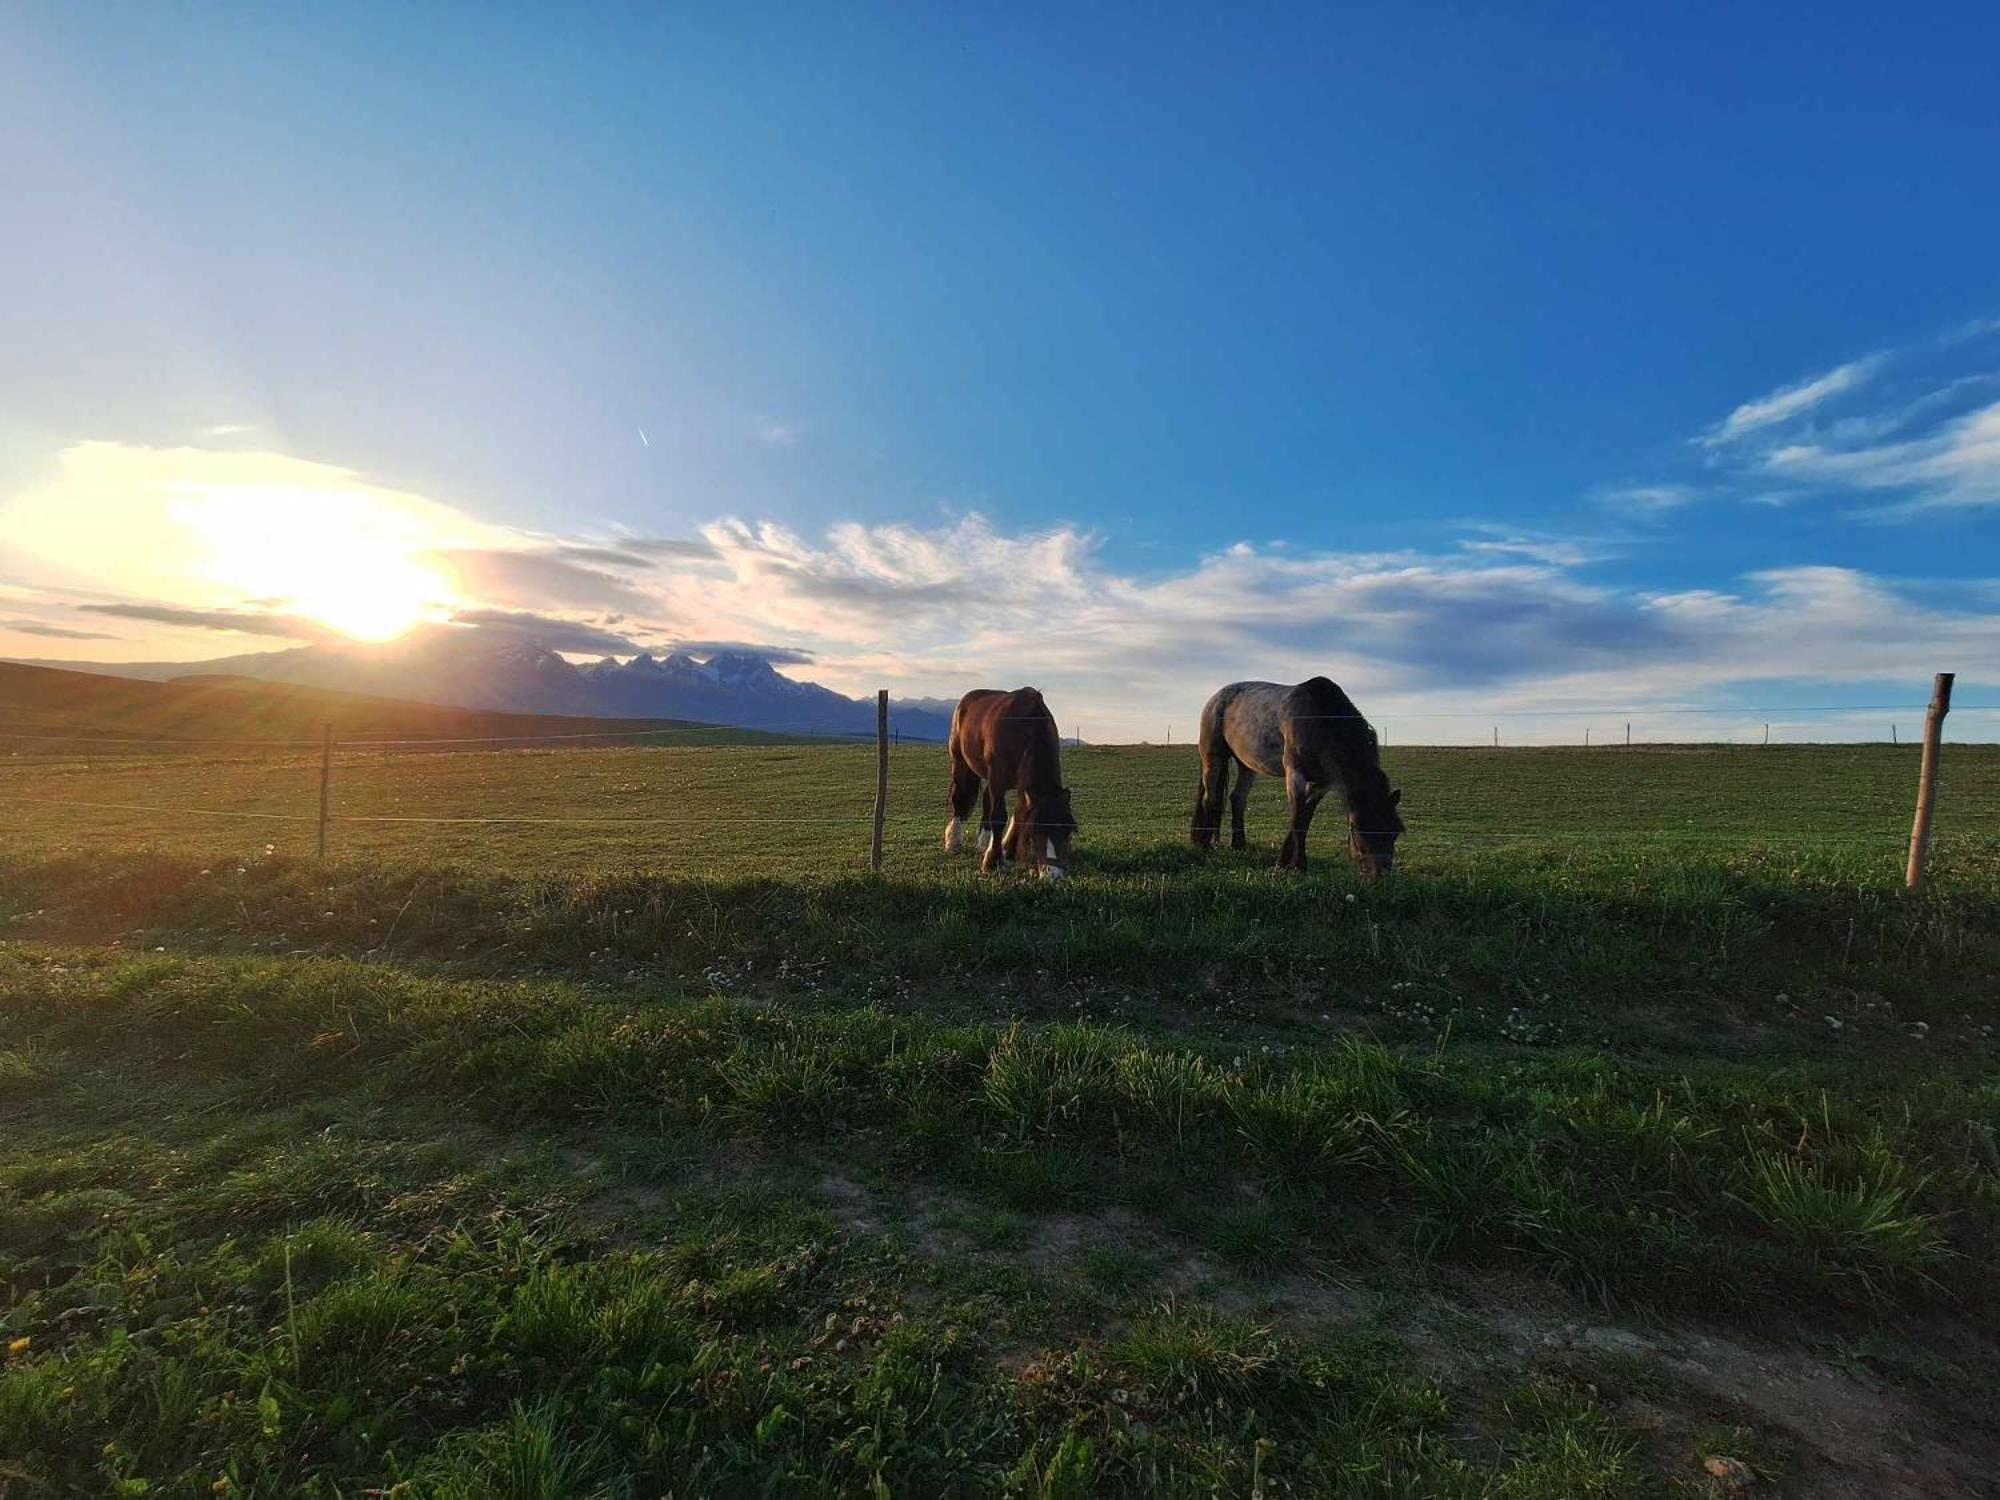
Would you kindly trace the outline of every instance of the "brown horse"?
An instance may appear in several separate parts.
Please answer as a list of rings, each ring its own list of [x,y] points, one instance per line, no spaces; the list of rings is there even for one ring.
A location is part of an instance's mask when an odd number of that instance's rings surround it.
[[[1322,676],[1295,686],[1258,682],[1238,682],[1217,690],[1202,710],[1198,743],[1202,773],[1192,825],[1193,842],[1205,848],[1217,838],[1231,761],[1241,767],[1231,800],[1232,848],[1245,848],[1245,806],[1257,774],[1285,776],[1290,825],[1279,859],[1279,868],[1305,869],[1307,834],[1317,805],[1330,789],[1339,791],[1348,813],[1350,858],[1370,878],[1391,872],[1396,839],[1404,827],[1397,808],[1402,793],[1393,789],[1380,766],[1377,735],[1342,689]]]
[[[1059,736],[1055,720],[1037,689],[1025,687],[1013,691],[975,690],[964,695],[954,711],[948,741],[951,777],[945,847],[952,852],[962,848],[963,824],[983,781],[985,790],[982,823],[982,871],[992,873],[1006,860],[1032,862],[1044,879],[1063,879],[1077,827],[1061,776]],[[1016,814],[1009,819],[1006,797],[1012,791],[1020,792]]]

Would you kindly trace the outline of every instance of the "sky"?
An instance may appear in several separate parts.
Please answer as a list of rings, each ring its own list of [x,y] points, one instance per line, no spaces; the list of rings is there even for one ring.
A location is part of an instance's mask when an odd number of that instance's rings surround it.
[[[1657,732],[1880,738],[1898,716],[1909,734],[1937,669],[1959,672],[1959,737],[2000,735],[2000,577],[2000,122],[1991,95],[2000,19],[1990,6],[1002,7],[15,6],[0,27],[0,656],[97,661],[188,660],[439,627],[533,638],[580,657],[739,642],[837,690],[934,697],[1031,681],[1095,737],[1158,737],[1226,680],[1331,675],[1404,740],[1565,735],[1637,716]]]

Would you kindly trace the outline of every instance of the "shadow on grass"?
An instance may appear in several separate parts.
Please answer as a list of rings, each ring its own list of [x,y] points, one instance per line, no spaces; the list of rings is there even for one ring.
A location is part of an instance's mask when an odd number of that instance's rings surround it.
[[[1117,986],[1154,996],[1218,994],[1321,1008],[1393,995],[1430,1006],[1522,1004],[1612,1017],[1666,1006],[1696,1019],[1718,1007],[1754,1016],[1832,993],[1881,997],[1903,1017],[1987,1015],[2000,959],[2000,909],[1981,892],[1941,885],[1919,898],[1842,881],[1804,879],[1784,856],[1580,868],[1536,856],[1492,861],[1475,873],[1413,874],[1365,887],[1341,865],[1297,879],[1268,872],[1255,852],[1160,851],[1050,887],[1019,877],[698,880],[650,873],[541,876],[278,858],[222,863],[130,854],[0,863],[0,920],[16,938],[162,944],[202,951],[301,951],[440,963],[464,972],[599,970],[611,964],[684,978],[779,979],[804,973],[830,992],[866,999],[888,986],[960,988],[1010,978],[1065,986]]]

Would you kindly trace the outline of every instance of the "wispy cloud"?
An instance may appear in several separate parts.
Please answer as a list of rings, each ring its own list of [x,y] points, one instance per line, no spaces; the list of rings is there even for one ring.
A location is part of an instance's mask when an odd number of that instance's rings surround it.
[[[757,430],[757,439],[762,446],[786,448],[795,446],[804,434],[804,428],[798,424],[766,419],[759,422]]]
[[[658,538],[621,536],[615,539],[614,547],[627,554],[645,554],[654,559],[665,557],[687,560],[712,559],[717,556],[716,549],[704,538]]]
[[[1600,557],[1598,550],[1579,541],[1568,539],[1505,536],[1493,539],[1472,539],[1459,542],[1461,552],[1488,557],[1517,557],[1558,567],[1571,568],[1582,566]]]
[[[1597,491],[1594,497],[1598,503],[1610,509],[1638,515],[1659,514],[1683,508],[1698,498],[1698,492],[1690,485],[1678,482],[1613,487]]]
[[[1787,479],[1867,490],[1908,492],[1910,497],[1885,509],[1881,514],[1893,516],[1927,511],[2000,505],[2000,401],[1957,417],[1925,437],[1884,444],[1838,448],[1813,444],[1790,444],[1766,454],[1765,467]]]
[[[475,609],[456,612],[451,619],[455,625],[475,627],[495,634],[511,636],[558,652],[620,656],[635,655],[647,649],[629,635],[584,621],[535,612],[492,609]]]
[[[579,608],[647,610],[651,601],[642,590],[624,577],[573,560],[579,549],[556,547],[537,548],[465,548],[440,550],[429,556],[451,573],[461,596],[504,607],[537,608],[553,603]]]
[[[78,630],[27,619],[0,620],[0,633],[13,633],[45,638],[73,640],[113,640],[121,637],[105,632]]]
[[[594,543],[561,543],[554,549],[557,555],[565,559],[583,563],[594,563],[615,567],[644,569],[653,566],[654,559],[638,555],[632,550],[623,550]]]
[[[1738,406],[1702,440],[1712,445],[1731,442],[1809,411],[1841,393],[1855,389],[1868,380],[1881,365],[1885,356],[1877,354],[1846,363],[1818,375]]]
[[[1977,319],[1939,337],[1871,355],[1743,404],[1695,442],[1706,452],[1702,488],[1758,506],[1789,506],[1830,499],[1866,499],[1861,514],[1878,519],[1902,519],[2000,504],[2000,346],[2000,319]],[[1641,501],[1655,492],[1665,501],[1686,488],[1682,483],[1616,492]]]
[[[242,610],[200,609],[145,603],[114,603],[76,605],[83,612],[182,628],[230,632],[264,637],[308,641],[323,641],[341,638],[338,633],[319,621],[295,615]]]
[[[817,660],[813,652],[790,646],[741,641],[681,640],[672,645],[675,651],[705,658],[728,654],[753,656],[776,665],[807,665]]]

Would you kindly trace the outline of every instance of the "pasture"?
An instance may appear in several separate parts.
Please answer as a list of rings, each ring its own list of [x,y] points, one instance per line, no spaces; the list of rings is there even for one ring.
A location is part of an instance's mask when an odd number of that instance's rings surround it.
[[[872,749],[716,744],[651,748],[341,753],[334,764],[330,860],[314,861],[317,756],[12,757],[0,763],[0,1493],[521,1495],[814,1494],[1609,1496],[1721,1493],[1705,1461],[1731,1457],[1779,1495],[1979,1494],[2000,1455],[1988,1393],[2000,1370],[1999,1157],[2000,749],[1948,745],[1932,887],[1900,889],[1916,752],[1883,746],[1384,751],[1411,827],[1392,883],[1359,883],[1324,815],[1304,878],[1272,871],[1281,805],[1268,783],[1253,800],[1249,852],[1191,850],[1192,750],[1132,747],[1065,751],[1082,832],[1071,880],[1046,887],[943,853],[943,749],[894,751],[884,875],[867,874]]]

